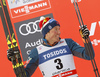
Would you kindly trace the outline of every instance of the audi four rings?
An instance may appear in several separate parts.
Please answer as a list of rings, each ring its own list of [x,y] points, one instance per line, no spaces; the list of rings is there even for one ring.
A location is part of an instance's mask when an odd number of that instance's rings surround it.
[[[37,20],[34,22],[30,22],[27,24],[22,24],[19,28],[20,35],[21,33],[24,37],[25,36],[29,34],[33,34],[37,32],[41,32],[42,31],[37,29],[39,29],[37,24],[35,24],[41,20]],[[25,25],[26,29],[26,33],[22,32],[22,29]],[[34,30],[35,31],[31,31],[31,29],[30,25],[32,25],[32,26]]]

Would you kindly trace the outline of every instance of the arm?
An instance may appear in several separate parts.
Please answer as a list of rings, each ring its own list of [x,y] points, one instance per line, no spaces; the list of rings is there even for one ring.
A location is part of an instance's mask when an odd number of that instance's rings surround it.
[[[33,49],[30,53],[27,61],[25,65],[26,68],[25,69],[27,76],[28,77],[30,77],[35,71],[38,66],[38,53],[36,48],[34,49]]]
[[[71,39],[65,39],[69,47],[72,52],[73,55],[78,57],[81,58],[88,60],[90,60],[89,53],[88,55],[87,47],[84,47],[81,46],[75,42]],[[94,56],[94,52],[92,52],[93,54],[93,58]],[[85,46],[85,44],[83,45]]]

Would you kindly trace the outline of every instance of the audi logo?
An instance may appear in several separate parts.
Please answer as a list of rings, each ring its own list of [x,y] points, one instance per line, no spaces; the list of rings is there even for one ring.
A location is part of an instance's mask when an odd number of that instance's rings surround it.
[[[36,33],[37,32],[41,32],[41,30],[38,30],[38,26],[39,25],[35,24],[41,20],[37,20],[34,22],[30,22],[27,24],[22,24],[19,28],[20,35],[21,33],[23,36],[27,36],[27,35]],[[22,28],[24,28],[24,26],[26,30],[24,31],[26,32],[22,32]],[[33,27],[33,31],[32,29]]]

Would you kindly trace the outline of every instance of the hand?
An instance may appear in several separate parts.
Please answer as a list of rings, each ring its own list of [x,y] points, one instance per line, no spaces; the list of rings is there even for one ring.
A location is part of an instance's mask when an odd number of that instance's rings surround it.
[[[79,31],[81,35],[82,38],[87,39],[88,38],[90,33],[86,25],[82,25],[84,26],[81,26],[81,30],[80,28]]]
[[[7,52],[7,57],[10,62],[12,60],[10,59],[16,55],[16,54],[20,54],[19,49],[13,48],[15,49],[8,49]]]

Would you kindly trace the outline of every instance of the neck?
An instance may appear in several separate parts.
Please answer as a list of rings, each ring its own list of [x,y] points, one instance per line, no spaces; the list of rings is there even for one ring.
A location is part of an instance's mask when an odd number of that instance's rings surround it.
[[[55,41],[53,41],[53,40],[46,37],[45,38],[50,45],[51,43],[51,45],[55,43]]]
[[[59,42],[50,43],[45,39],[43,43],[46,45],[53,46]],[[46,40],[46,41],[45,42],[45,40]]]
[[[53,45],[55,42],[53,41],[49,41],[47,40],[49,44]]]
[[[53,46],[59,42],[60,40],[60,39],[59,37],[59,41],[55,41],[51,40],[53,39],[49,40],[45,38],[44,40],[44,44],[46,44],[46,43],[51,46]],[[45,42],[45,40],[46,40],[46,41]]]

